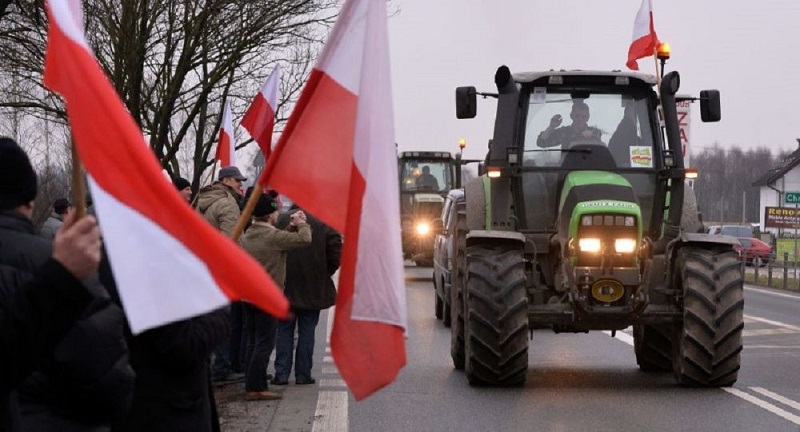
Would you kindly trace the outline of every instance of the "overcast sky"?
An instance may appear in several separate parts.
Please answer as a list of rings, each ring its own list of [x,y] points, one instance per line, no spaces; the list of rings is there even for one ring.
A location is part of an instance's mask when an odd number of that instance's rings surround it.
[[[481,91],[494,92],[493,77],[498,65],[507,64],[512,71],[562,69],[624,69],[634,20],[642,0],[580,0],[558,1],[514,0],[396,0],[391,3],[400,10],[389,21],[396,137],[400,150],[457,150],[458,140],[463,137],[469,142],[464,157],[483,158],[492,133],[495,105],[492,99],[479,100],[477,119],[457,120],[455,116],[454,90],[457,86],[474,85]],[[702,89],[720,89],[722,104],[722,121],[718,123],[700,123],[699,104],[694,104],[691,143],[695,153],[718,142],[722,148],[766,146],[774,150],[794,150],[800,137],[800,0],[745,1],[735,0],[653,0],[655,27],[660,39],[670,43],[673,53],[665,69],[681,72],[681,92],[697,96]],[[654,60],[647,58],[639,61],[641,72],[655,73]]]

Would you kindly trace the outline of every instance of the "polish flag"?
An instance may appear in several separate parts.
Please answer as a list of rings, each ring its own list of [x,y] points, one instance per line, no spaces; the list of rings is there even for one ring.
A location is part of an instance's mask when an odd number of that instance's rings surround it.
[[[277,65],[270,74],[259,92],[254,98],[250,106],[244,116],[240,124],[248,131],[253,139],[257,142],[263,153],[265,160],[267,160],[271,152],[272,137],[279,95],[280,73],[280,69]]]
[[[108,255],[131,329],[135,334],[151,328],[211,311],[226,305],[232,300],[245,299],[271,314],[284,317],[288,314],[288,302],[272,280],[258,263],[229,239],[221,234],[190,208],[163,174],[157,159],[146,143],[141,132],[99,66],[86,42],[79,0],[47,0],[49,28],[43,84],[64,97],[75,145],[85,167]]]
[[[395,152],[388,43],[386,5],[384,0],[346,0],[330,37],[296,105],[259,181],[281,191],[301,207],[344,235],[343,251],[331,344],[333,357],[341,375],[358,401],[392,382],[406,362],[404,337],[407,319],[400,227],[396,156]]]
[[[220,135],[218,145],[216,151],[216,158],[219,162],[221,167],[236,165],[236,157],[235,150],[236,144],[230,107],[229,102],[226,100],[224,107],[222,122],[220,130]]]
[[[626,65],[630,70],[639,70],[636,60],[642,58],[654,55],[655,51],[659,44],[659,41],[655,31],[652,9],[652,0],[642,0],[642,3],[635,19],[633,30],[632,42],[629,49],[628,58]]]

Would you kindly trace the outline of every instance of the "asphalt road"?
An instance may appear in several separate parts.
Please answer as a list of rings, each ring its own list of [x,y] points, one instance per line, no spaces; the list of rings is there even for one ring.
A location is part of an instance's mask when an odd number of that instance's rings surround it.
[[[536,330],[530,345],[527,382],[523,388],[470,388],[463,373],[453,369],[449,353],[450,333],[433,315],[433,292],[428,268],[406,267],[409,320],[407,347],[408,363],[393,384],[361,402],[357,402],[348,394],[331,361],[324,337],[317,337],[318,383],[315,394],[291,385],[284,390],[285,399],[276,406],[277,413],[266,424],[246,430],[381,431],[499,431],[796,431],[800,428],[800,296],[748,286],[745,292],[745,323],[743,360],[738,383],[730,389],[694,389],[678,387],[670,373],[652,374],[640,372],[636,365],[630,333],[620,331],[615,339],[603,332],[557,335],[548,330]],[[318,335],[324,335],[326,322],[323,316]],[[297,395],[299,406],[289,403]]]

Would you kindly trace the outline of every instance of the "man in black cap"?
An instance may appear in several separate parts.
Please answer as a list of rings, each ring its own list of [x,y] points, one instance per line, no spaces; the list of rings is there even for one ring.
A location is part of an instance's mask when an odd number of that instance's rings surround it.
[[[179,192],[184,198],[187,202],[191,202],[192,195],[191,184],[188,180],[182,177],[173,177],[173,183],[176,188]]]
[[[65,198],[60,198],[54,201],[53,208],[54,210],[50,217],[46,220],[39,234],[44,238],[52,241],[55,237],[57,230],[62,226],[64,218],[68,213],[70,209],[70,202]]]
[[[197,208],[208,222],[227,236],[231,236],[241,214],[239,203],[241,198],[240,191],[243,183],[246,179],[236,166],[228,166],[220,169],[217,181],[199,191],[197,199]],[[236,381],[243,378],[240,354],[241,350],[242,328],[241,306],[240,302],[234,302],[230,307],[231,323],[231,334],[229,342],[221,344],[214,352],[214,360],[212,366],[212,380],[216,382]]]
[[[127,362],[127,349],[122,338],[123,324],[122,311],[108,309],[108,299],[97,297],[102,287],[80,282],[95,273],[100,260],[100,234],[94,217],[88,216],[76,221],[69,215],[56,235],[54,244],[38,236],[31,220],[37,188],[36,175],[25,152],[11,138],[0,138],[0,268],[0,353],[0,430],[87,430],[107,426],[112,419],[128,410],[134,375]]]

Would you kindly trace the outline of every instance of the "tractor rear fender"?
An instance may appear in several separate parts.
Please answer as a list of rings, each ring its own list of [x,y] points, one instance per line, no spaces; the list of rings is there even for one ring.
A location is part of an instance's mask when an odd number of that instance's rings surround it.
[[[668,247],[670,259],[670,267],[674,266],[677,256],[677,252],[682,248],[688,246],[692,246],[705,249],[720,248],[727,248],[732,249],[734,245],[740,245],[739,241],[733,236],[714,234],[697,233],[683,232],[680,237],[672,241]]]
[[[466,236],[466,245],[469,246],[480,243],[490,243],[494,244],[503,243],[508,243],[508,245],[514,247],[524,248],[526,241],[526,237],[523,233],[509,231],[487,230],[471,230]]]
[[[491,202],[487,194],[490,189],[488,177],[483,176],[478,178],[473,179],[465,184],[465,190],[466,212],[467,217],[466,224],[468,230],[485,230],[489,226],[487,220],[491,218],[491,211],[487,204]]]

